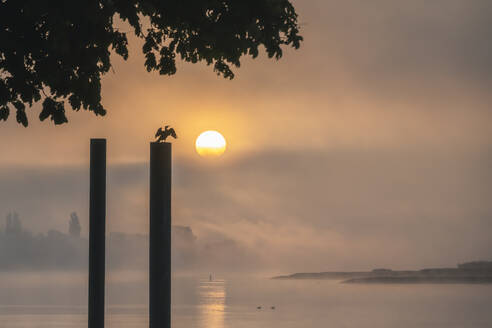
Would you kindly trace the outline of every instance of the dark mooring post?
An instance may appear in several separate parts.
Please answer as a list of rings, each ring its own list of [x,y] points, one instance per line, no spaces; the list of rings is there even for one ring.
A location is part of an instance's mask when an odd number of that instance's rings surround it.
[[[91,139],[90,152],[90,205],[89,214],[90,218],[89,235],[89,285],[88,328],[104,328],[105,308],[105,240],[106,206],[106,139]]]
[[[169,328],[171,324],[171,166],[172,150],[171,143],[162,143],[152,142],[150,145],[150,221],[149,244],[149,328]]]

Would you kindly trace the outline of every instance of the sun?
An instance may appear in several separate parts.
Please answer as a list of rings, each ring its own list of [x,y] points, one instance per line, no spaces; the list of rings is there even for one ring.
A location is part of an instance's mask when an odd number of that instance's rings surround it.
[[[195,143],[195,147],[197,152],[200,156],[218,156],[222,155],[225,151],[226,147],[226,141],[224,137],[217,131],[210,130],[202,133],[198,136]]]

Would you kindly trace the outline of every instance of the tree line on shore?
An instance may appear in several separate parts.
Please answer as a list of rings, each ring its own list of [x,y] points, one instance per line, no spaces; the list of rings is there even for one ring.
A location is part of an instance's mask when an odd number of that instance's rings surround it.
[[[83,228],[76,212],[71,213],[67,221],[67,228],[65,232],[50,228],[47,232],[35,233],[25,228],[17,212],[7,213],[4,224],[0,226],[0,271],[73,270],[88,270],[88,239],[82,234]],[[234,263],[248,257],[248,252],[234,241],[224,236],[212,240],[198,239],[191,227],[175,225],[172,228],[172,260],[173,270],[183,270],[212,267],[229,267],[230,263]],[[107,238],[107,266],[111,269],[146,270],[148,266],[148,238],[146,234],[115,232],[109,232]],[[233,267],[241,267],[240,262]]]

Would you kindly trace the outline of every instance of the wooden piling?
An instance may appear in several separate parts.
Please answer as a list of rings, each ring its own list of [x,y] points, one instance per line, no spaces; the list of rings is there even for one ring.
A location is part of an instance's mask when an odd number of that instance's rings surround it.
[[[149,328],[170,328],[171,324],[171,182],[172,160],[172,147],[171,143],[162,143],[152,142],[150,145],[150,221],[149,244]]]
[[[105,248],[106,204],[106,139],[91,139],[90,148],[90,189],[89,230],[89,271],[88,328],[104,328],[105,312]]]

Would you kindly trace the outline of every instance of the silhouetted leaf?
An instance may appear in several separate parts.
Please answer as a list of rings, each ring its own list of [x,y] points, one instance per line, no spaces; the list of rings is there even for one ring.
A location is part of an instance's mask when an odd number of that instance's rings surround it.
[[[9,115],[9,110],[8,106],[4,106],[0,107],[0,120],[5,120],[3,121],[7,120],[7,119]]]
[[[39,120],[43,121],[47,118],[50,117],[53,122],[57,125],[62,124],[68,122],[68,121],[65,115],[64,103],[62,102],[56,101],[51,98],[46,98],[43,103],[41,112],[39,116]]]
[[[17,110],[16,115],[17,122],[21,124],[25,127],[29,126],[28,125],[28,122],[27,117],[25,111],[26,110]]]

